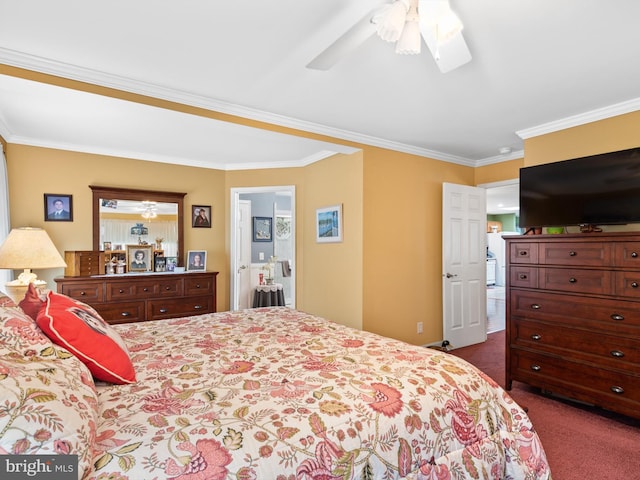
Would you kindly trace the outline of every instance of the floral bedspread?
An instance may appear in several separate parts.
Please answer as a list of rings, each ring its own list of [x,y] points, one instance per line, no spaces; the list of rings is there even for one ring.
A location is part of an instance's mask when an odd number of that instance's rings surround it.
[[[240,311],[115,326],[128,345],[139,382],[133,385],[97,385],[99,411],[91,479],[132,480],[155,479],[255,479],[262,480],[323,479],[551,479],[543,447],[525,412],[492,380],[458,357],[345,327],[302,312],[281,307]]]

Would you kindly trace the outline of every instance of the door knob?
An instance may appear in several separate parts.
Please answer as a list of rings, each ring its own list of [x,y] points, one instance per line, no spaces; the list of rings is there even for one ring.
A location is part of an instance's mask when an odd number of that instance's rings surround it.
[[[447,272],[446,274],[446,278],[451,278],[459,276],[456,274],[452,274]]]

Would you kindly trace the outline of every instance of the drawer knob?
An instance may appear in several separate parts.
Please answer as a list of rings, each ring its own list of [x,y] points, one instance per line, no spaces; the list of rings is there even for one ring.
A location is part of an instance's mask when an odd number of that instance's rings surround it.
[[[632,288],[638,288],[639,284],[636,282],[632,282],[631,285]]]
[[[144,293],[145,292],[148,292],[149,291],[147,287],[143,288]]]
[[[195,305],[194,308],[196,310],[198,310],[204,308],[202,305]]]
[[[163,313],[163,314],[168,312],[168,309],[164,308],[162,308],[158,311],[161,313]]]
[[[541,371],[542,367],[536,364],[532,364],[534,365],[531,365],[531,370],[535,371],[533,372],[537,372]]]
[[[542,307],[538,304],[532,304],[531,307],[532,309],[537,310],[541,308]]]
[[[86,296],[86,292],[85,291],[81,291],[80,294],[80,296]]]
[[[619,314],[612,314],[610,317],[611,319],[616,321],[620,321],[624,320],[624,316]]]
[[[195,288],[200,289],[201,288],[200,284],[196,284],[195,287]]]
[[[541,340],[542,336],[539,334],[533,334],[532,336],[531,334],[531,339],[535,341],[537,341]]]
[[[611,391],[616,394],[623,394],[624,392],[624,388],[619,386],[615,386],[615,385],[610,387]]]
[[[523,251],[519,251],[519,255],[524,256],[525,256],[529,253],[527,251],[521,250]]]
[[[610,353],[613,357],[620,358],[624,357],[624,352],[623,352],[619,350],[612,350]]]
[[[637,258],[638,257],[638,253],[636,252],[632,252],[630,256],[633,258]]]
[[[119,289],[119,293],[122,293],[120,294],[124,293],[124,290],[123,289]]]
[[[172,288],[170,286],[165,286],[165,291],[168,291]]]
[[[519,274],[519,279],[522,280],[526,280],[527,278],[527,274]]]
[[[131,313],[129,312],[124,311],[126,312],[121,312],[121,316],[123,317],[127,317],[131,316]]]
[[[577,281],[578,280],[574,277],[570,277],[572,278],[569,278],[569,282],[572,283],[576,283]]]
[[[570,251],[569,254],[569,256],[573,256],[571,257],[577,256],[577,252],[573,251]]]

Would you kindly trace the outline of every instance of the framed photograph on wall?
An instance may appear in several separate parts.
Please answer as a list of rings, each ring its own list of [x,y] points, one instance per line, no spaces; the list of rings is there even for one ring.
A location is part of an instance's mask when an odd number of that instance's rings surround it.
[[[153,272],[153,247],[150,245],[142,245],[134,244],[132,245],[126,245],[126,252],[127,270],[130,272]]]
[[[44,193],[44,217],[45,221],[73,221],[73,214],[72,195],[68,194],[52,194]]]
[[[187,257],[187,271],[204,271],[206,268],[206,256],[207,252],[203,251],[189,250]]]
[[[192,205],[192,228],[211,228],[211,206],[199,205]]]
[[[255,216],[257,217],[253,217],[253,242],[272,242],[272,217],[259,217]]]
[[[331,207],[320,208],[316,210],[316,241],[320,243],[342,242],[343,237],[342,214],[342,204],[330,206]]]

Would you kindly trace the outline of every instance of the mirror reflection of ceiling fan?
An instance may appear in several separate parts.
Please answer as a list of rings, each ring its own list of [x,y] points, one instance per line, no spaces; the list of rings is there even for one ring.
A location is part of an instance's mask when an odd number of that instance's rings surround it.
[[[307,69],[328,70],[354,50],[375,33],[385,41],[396,43],[396,54],[419,54],[423,38],[441,72],[446,73],[469,62],[472,58],[462,34],[463,25],[458,17],[451,9],[448,0],[397,0],[379,8],[372,10],[308,64]]]

